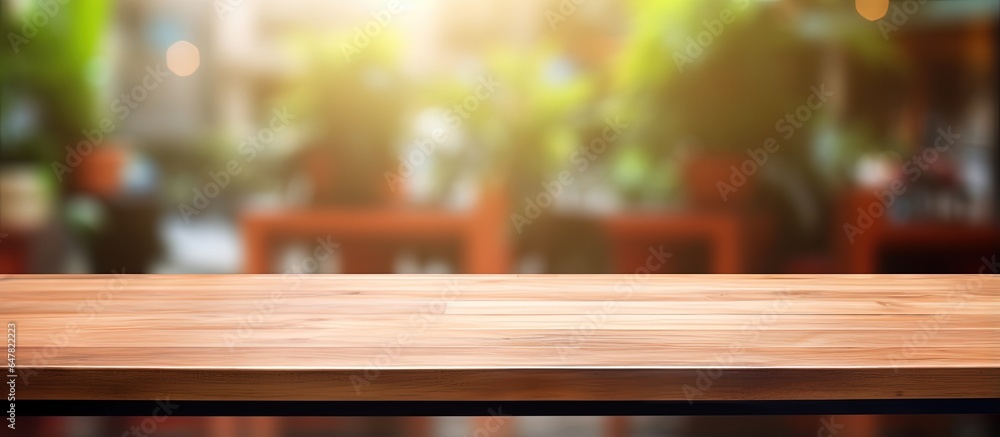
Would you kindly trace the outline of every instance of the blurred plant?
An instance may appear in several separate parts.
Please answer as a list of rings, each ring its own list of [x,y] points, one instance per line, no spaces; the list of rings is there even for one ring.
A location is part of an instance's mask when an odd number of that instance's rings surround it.
[[[296,116],[295,128],[304,137],[299,139],[298,169],[305,168],[314,185],[314,201],[325,203],[371,203],[385,196],[382,172],[391,166],[393,145],[402,129],[407,99],[398,66],[402,46],[401,37],[388,27],[367,45],[352,52],[349,59],[344,55],[343,44],[354,36],[350,32],[331,34],[308,29],[291,33],[284,42],[293,64],[300,66],[299,74],[280,84],[273,107],[286,108]]]
[[[488,162],[506,175],[535,179],[545,177],[565,167],[573,150],[589,138],[584,137],[588,127],[600,123],[595,114],[587,112],[593,105],[597,90],[593,77],[559,52],[552,43],[539,45],[531,51],[517,50],[504,50],[497,53],[489,60],[485,69],[501,83],[501,90],[487,102],[484,110],[476,111],[470,118],[470,127],[482,141]]]
[[[108,3],[104,0],[65,3],[36,0],[25,3],[23,9],[15,10],[14,2],[4,1],[0,29],[8,45],[0,51],[0,81],[2,85],[0,151],[0,160],[29,160],[46,164],[64,157],[64,146],[76,143],[81,137],[81,130],[93,126],[96,119],[97,70],[101,64],[100,42],[105,36],[109,13]]]
[[[809,87],[823,80],[819,72],[837,66],[823,65],[829,53],[842,53],[846,62],[860,62],[874,68],[887,68],[901,64],[897,51],[887,45],[874,25],[858,18],[853,9],[837,2],[789,3],[729,1],[685,2],[634,0],[630,2],[628,34],[614,67],[615,81],[610,94],[624,115],[634,121],[630,143],[614,152],[614,183],[631,198],[652,196],[637,191],[667,188],[676,177],[660,175],[677,169],[677,145],[693,141],[696,149],[689,152],[741,157],[744,151],[775,135],[775,121],[800,105],[808,95]],[[797,135],[782,147],[783,156],[808,168],[810,135]],[[836,116],[822,117],[806,129],[815,129],[842,122]],[[726,9],[735,18],[724,24],[720,18]],[[838,159],[850,159],[854,155],[847,150]],[[661,168],[652,168],[659,162],[667,163]],[[712,38],[698,39],[703,32]]]
[[[482,184],[503,183],[514,198],[539,191],[540,181],[569,166],[570,155],[587,139],[588,132],[601,123],[593,103],[597,93],[595,78],[561,53],[551,40],[531,47],[498,47],[484,59],[478,70],[440,79],[425,88],[431,91],[417,99],[422,106],[448,110],[474,95],[478,100],[474,109],[462,111],[448,127],[455,132],[447,132],[446,136],[459,136],[462,140],[462,150],[455,154],[437,157],[443,168],[437,175],[445,186],[456,181],[464,174],[470,174]],[[496,83],[496,90],[484,97],[475,95],[476,88],[481,81]]]

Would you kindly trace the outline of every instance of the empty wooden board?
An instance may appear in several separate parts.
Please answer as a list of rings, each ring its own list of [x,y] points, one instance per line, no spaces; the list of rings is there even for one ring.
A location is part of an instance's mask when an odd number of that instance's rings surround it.
[[[992,275],[289,275],[41,275],[0,277],[0,300],[5,321],[15,324],[19,400],[148,400],[499,401],[674,401],[819,400],[1000,398],[1000,278]]]

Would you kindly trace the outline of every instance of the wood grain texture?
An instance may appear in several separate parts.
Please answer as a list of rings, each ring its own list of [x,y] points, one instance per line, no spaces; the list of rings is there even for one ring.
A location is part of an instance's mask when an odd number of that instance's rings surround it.
[[[644,275],[200,275],[48,276],[0,276],[0,300],[6,321],[17,323],[18,394],[20,399],[212,400],[724,400],[1000,398],[1000,277],[993,275]]]

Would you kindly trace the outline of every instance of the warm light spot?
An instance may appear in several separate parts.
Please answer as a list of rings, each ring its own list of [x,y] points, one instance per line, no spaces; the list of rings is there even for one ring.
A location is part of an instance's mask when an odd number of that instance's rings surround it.
[[[198,48],[190,42],[184,41],[178,41],[169,47],[166,54],[166,61],[168,69],[179,76],[188,76],[194,73],[198,68],[200,64],[200,54]]]
[[[856,0],[856,9],[861,16],[870,21],[874,21],[884,17],[887,12],[889,4],[889,0]]]

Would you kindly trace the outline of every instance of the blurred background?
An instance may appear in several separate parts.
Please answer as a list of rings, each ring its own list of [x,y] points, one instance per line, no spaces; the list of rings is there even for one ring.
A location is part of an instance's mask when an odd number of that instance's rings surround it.
[[[618,0],[519,0],[466,2],[455,0],[212,0],[0,0],[6,47],[0,51],[0,273],[559,273],[630,273],[643,264],[651,246],[674,254],[658,273],[977,273],[1000,248],[997,125],[997,31],[1000,3],[994,0]],[[733,432],[768,435],[815,435],[818,418],[709,420],[720,430],[708,431],[704,419],[653,418],[631,421],[561,418],[520,420],[513,435],[646,435],[723,435]],[[876,432],[880,435],[990,435],[983,417],[859,418]],[[285,418],[257,428],[279,435],[302,435],[308,428],[371,435],[405,434],[409,421],[314,421],[299,425]],[[412,427],[445,436],[471,432],[442,420]],[[203,419],[174,418],[180,433],[213,433]],[[307,263],[315,249],[337,247],[328,264]],[[110,428],[92,435],[116,434],[118,423],[93,422]]]

